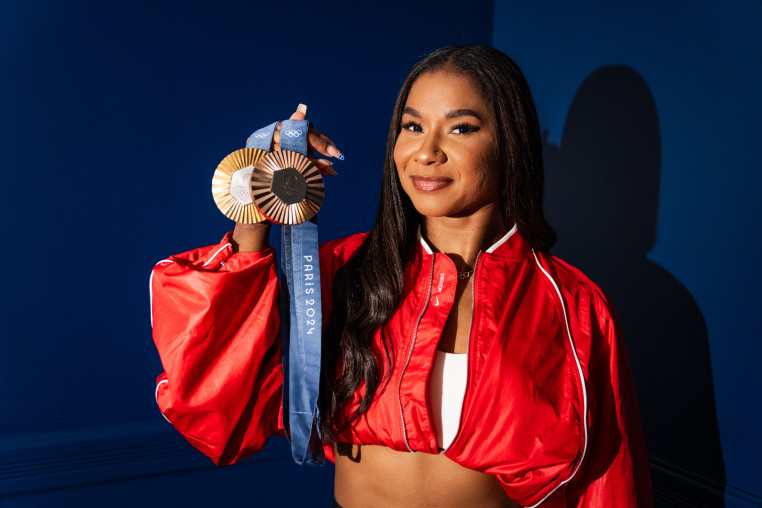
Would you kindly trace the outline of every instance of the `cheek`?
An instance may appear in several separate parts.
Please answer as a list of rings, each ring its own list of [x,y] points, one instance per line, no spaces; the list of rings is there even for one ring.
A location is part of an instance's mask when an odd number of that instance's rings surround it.
[[[404,144],[399,142],[399,138],[394,147],[393,156],[394,162],[398,172],[400,172],[403,168],[404,170],[405,162],[403,155],[404,153]]]
[[[497,154],[488,152],[483,155],[480,162],[480,166],[483,172],[483,181],[495,195],[499,195],[503,183],[502,176],[502,167],[500,166]]]
[[[402,147],[398,141],[395,145],[393,153],[393,158],[396,170],[396,173],[400,183],[402,191],[406,194],[408,194],[408,191],[406,187],[406,181],[403,176],[405,165],[405,159],[403,155]]]

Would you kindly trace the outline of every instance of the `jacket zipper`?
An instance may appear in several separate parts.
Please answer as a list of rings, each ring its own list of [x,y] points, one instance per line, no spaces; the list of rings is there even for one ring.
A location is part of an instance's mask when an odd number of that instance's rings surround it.
[[[402,379],[411,359],[417,336],[418,327],[427,308],[431,293],[433,283],[433,279],[435,255],[433,253],[432,256],[429,284],[427,294],[423,308],[420,313],[414,329],[411,344],[406,361],[401,374],[398,386],[398,401],[404,439],[407,447],[410,452],[414,451],[411,447],[408,438],[401,399],[401,387]]]
[[[477,275],[479,267],[478,263],[481,255],[481,250],[477,255],[474,265],[474,269],[472,291],[471,320],[469,326],[467,346],[467,352],[468,356],[467,360],[466,383],[463,398],[461,405],[461,410],[458,430],[449,447],[439,452],[443,454],[455,443],[456,443],[461,433],[464,419],[464,415],[463,408],[465,407],[466,397],[468,393],[471,376],[471,370],[470,365],[473,356],[470,351],[471,337],[473,327],[475,300],[475,291],[477,279]]]

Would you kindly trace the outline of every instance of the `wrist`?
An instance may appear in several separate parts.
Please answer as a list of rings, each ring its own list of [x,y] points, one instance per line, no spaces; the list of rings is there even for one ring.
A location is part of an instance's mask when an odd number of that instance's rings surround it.
[[[234,252],[258,252],[264,250],[268,244],[269,234],[271,225],[270,221],[266,220],[260,223],[252,224],[236,223],[231,239],[231,243]]]

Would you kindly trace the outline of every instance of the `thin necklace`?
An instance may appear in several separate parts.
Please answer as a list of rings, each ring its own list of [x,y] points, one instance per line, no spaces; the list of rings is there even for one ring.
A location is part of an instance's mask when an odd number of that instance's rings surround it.
[[[468,279],[469,278],[473,275],[474,271],[474,269],[473,269],[461,272],[457,272],[458,278],[462,280]]]

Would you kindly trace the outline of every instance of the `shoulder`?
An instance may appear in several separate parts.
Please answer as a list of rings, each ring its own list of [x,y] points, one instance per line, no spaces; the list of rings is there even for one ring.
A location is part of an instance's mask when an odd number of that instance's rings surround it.
[[[369,232],[363,232],[346,237],[325,242],[320,245],[320,253],[321,261],[333,261],[343,265],[348,261],[351,257],[361,246],[369,234]]]
[[[557,272],[559,276],[564,284],[573,287],[578,286],[579,290],[587,292],[594,298],[608,304],[608,298],[601,288],[585,274],[581,270],[567,262],[555,256],[548,255],[556,267]]]
[[[538,263],[543,274],[557,289],[565,298],[571,298],[576,301],[583,302],[589,302],[599,308],[610,308],[611,304],[608,298],[601,288],[579,269],[565,261],[546,252],[540,253],[536,253]]]
[[[333,286],[333,280],[338,271],[342,268],[357,251],[366,239],[369,233],[360,233],[351,236],[330,241],[321,244],[319,253],[321,278],[324,283],[322,287],[322,292],[324,309],[329,307],[332,300]]]
[[[536,260],[540,266],[541,276],[547,281],[548,291],[555,294],[555,299],[560,302],[559,313],[563,313],[574,343],[579,350],[588,352],[584,355],[593,354],[593,350],[610,350],[615,348],[621,334],[618,317],[615,308],[606,295],[592,280],[576,267],[548,253],[536,253]]]

